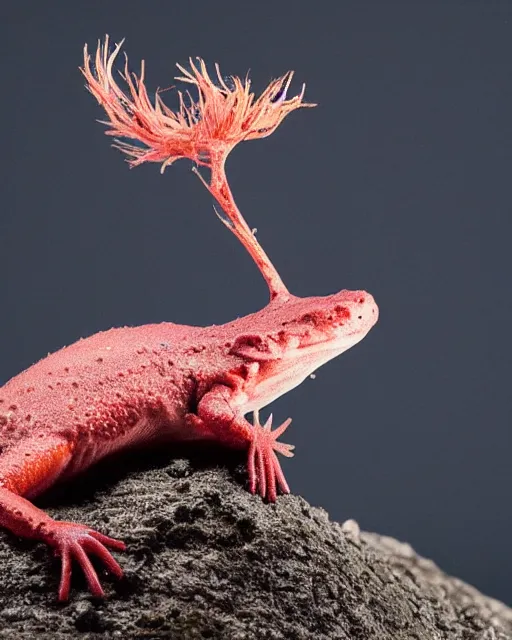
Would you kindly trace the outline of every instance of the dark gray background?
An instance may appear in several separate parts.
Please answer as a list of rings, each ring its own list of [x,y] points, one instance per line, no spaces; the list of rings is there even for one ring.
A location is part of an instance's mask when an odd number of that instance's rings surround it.
[[[491,1],[315,2],[88,2],[17,2],[4,3],[1,13],[1,265],[2,337],[0,341],[0,378],[3,382],[47,353],[103,328],[165,320],[191,324],[220,323],[260,308],[267,300],[265,284],[244,252],[214,216],[210,198],[190,171],[190,162],[180,162],[161,176],[156,164],[130,170],[94,119],[103,117],[77,71],[84,41],[94,48],[97,37],[127,38],[125,48],[135,69],[144,56],[149,87],[169,86],[175,73],[173,65],[195,55],[220,63],[224,74],[244,74],[249,67],[257,89],[290,68],[297,70],[295,88],[307,82],[307,97],[320,107],[291,114],[272,138],[239,146],[229,159],[228,172],[239,205],[292,291],[299,296],[326,294],[344,288],[363,288],[374,294],[382,313],[378,324],[361,344],[318,372],[318,376],[273,405],[276,420],[295,418],[286,439],[296,445],[296,458],[282,463],[293,491],[326,508],[334,519],[356,518],[364,528],[405,539],[448,571],[512,604],[510,545],[511,489],[511,233],[512,3]]]

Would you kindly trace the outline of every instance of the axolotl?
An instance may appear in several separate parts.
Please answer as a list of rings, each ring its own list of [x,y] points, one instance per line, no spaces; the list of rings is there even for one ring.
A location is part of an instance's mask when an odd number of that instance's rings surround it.
[[[83,567],[91,592],[98,597],[104,593],[87,553],[97,555],[115,576],[123,572],[106,547],[122,551],[124,544],[77,523],[55,521],[29,501],[56,482],[65,480],[113,452],[150,443],[205,440],[248,451],[249,488],[274,502],[278,486],[284,492],[290,492],[275,453],[292,456],[292,447],[276,440],[290,423],[289,419],[272,431],[270,418],[263,427],[258,421],[258,411],[299,384],[323,364],[361,341],[378,318],[378,309],[371,295],[362,291],[344,291],[325,297],[275,299],[258,312],[222,325],[204,328],[165,323],[112,329],[81,340],[46,357],[6,383],[0,391],[0,524],[20,536],[42,540],[55,548],[63,560],[59,599],[64,601],[69,595],[72,557]],[[244,416],[251,411],[256,417],[253,425]]]
[[[273,430],[271,416],[261,425],[258,411],[298,385],[319,367],[361,341],[378,319],[378,307],[368,292],[344,290],[329,296],[299,298],[290,293],[236,206],[224,170],[226,156],[238,141],[268,136],[289,112],[301,106],[302,95],[286,99],[291,74],[272,82],[255,102],[247,81],[235,77],[229,87],[219,74],[219,85],[210,80],[202,61],[182,78],[199,88],[199,101],[186,107],[182,98],[177,115],[158,99],[153,105],[147,97],[143,79],[124,74],[131,95],[122,92],[111,74],[120,45],[109,55],[107,41],[98,47],[94,73],[85,49],[83,71],[89,89],[106,111],[112,128],[108,133],[143,142],[146,148],[121,142],[117,145],[132,157],[132,165],[151,160],[167,165],[180,156],[212,171],[210,182],[200,178],[227,217],[224,222],[246,248],[268,284],[271,299],[263,309],[223,325],[202,327],[168,323],[111,329],[80,340],[44,358],[7,382],[0,390],[0,525],[17,535],[47,542],[61,558],[60,601],[69,598],[72,560],[81,566],[93,596],[103,596],[103,589],[88,555],[95,555],[116,576],[122,576],[122,569],[109,550],[125,550],[125,544],[81,524],[54,520],[30,501],[55,483],[62,482],[109,455],[129,448],[189,441],[208,441],[247,451],[248,489],[273,503],[279,491],[290,492],[276,454],[292,456],[293,446],[277,441],[290,424],[290,418]],[[253,412],[252,424],[244,417]]]

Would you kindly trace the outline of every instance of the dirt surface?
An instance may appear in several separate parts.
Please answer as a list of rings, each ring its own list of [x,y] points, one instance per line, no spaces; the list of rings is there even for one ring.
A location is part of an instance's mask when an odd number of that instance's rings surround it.
[[[4,531],[0,531],[0,638],[147,638],[247,640],[414,640],[512,640],[512,610],[458,580],[445,575],[433,563],[416,555],[409,546],[374,534],[360,533],[353,520],[341,525],[330,521],[327,514],[295,496],[282,496],[276,505],[267,505],[244,489],[246,479],[239,458],[227,457],[223,452],[187,453],[188,458],[126,458],[111,460],[37,502],[58,519],[79,521],[126,542],[129,550],[116,555],[125,570],[125,578],[118,582],[101,573],[108,598],[100,602],[89,595],[77,568],[74,573],[70,603],[59,605],[56,600],[59,564],[42,544],[21,540]]]

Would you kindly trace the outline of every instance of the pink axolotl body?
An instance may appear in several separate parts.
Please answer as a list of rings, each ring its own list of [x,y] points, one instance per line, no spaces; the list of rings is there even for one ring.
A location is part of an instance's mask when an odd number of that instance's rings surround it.
[[[103,545],[122,550],[123,544],[80,525],[56,522],[25,499],[36,496],[56,482],[81,471],[114,451],[158,441],[214,440],[227,446],[250,450],[248,465],[251,488],[274,502],[278,485],[284,493],[289,490],[274,452],[290,455],[291,448],[275,440],[289,422],[274,430],[246,421],[244,414],[257,411],[297,385],[320,366],[360,341],[377,320],[378,310],[373,298],[365,292],[344,291],[324,298],[297,298],[275,301],[258,312],[223,325],[204,328],[165,323],[108,330],[79,341],[52,354],[10,380],[0,391],[0,524],[19,535],[42,539],[63,553],[63,571],[70,568],[66,550],[83,565],[93,594],[102,595],[101,585],[81,548],[99,555],[114,574],[121,575],[120,567]],[[61,585],[60,599],[68,598],[69,576],[66,572]]]
[[[261,426],[258,411],[299,384],[317,368],[359,342],[377,321],[379,311],[371,295],[363,291],[345,291],[325,297],[297,298],[289,293],[235,206],[223,171],[227,149],[221,150],[217,139],[208,143],[199,136],[201,162],[212,170],[211,184],[205,184],[230,219],[229,227],[247,248],[269,285],[271,301],[260,311],[223,325],[202,328],[166,323],[113,329],[85,338],[46,357],[6,383],[0,390],[0,525],[21,536],[44,540],[63,558],[59,600],[69,598],[72,559],[81,565],[92,593],[100,597],[104,592],[87,554],[97,555],[115,576],[123,572],[107,548],[122,550],[125,544],[77,523],[55,521],[29,501],[58,481],[65,480],[115,451],[159,442],[168,443],[205,439],[248,451],[247,465],[251,492],[275,502],[278,490],[290,492],[275,453],[291,456],[293,447],[277,441],[290,423],[289,419],[272,431],[271,417]],[[147,134],[138,130],[131,137],[142,138],[156,127],[150,118],[153,107],[135,96],[131,105],[112,88],[111,60],[101,56],[96,61],[98,79],[91,74],[86,56],[86,77],[92,92],[98,95],[113,122],[126,109],[128,126],[147,127]],[[264,102],[254,104],[261,138],[282,116],[276,109],[285,111],[298,106],[296,98],[285,100],[286,87],[275,81]],[[199,87],[203,93],[213,92],[208,101],[199,102],[204,116],[190,127],[194,135],[207,119],[209,105],[216,100],[215,117],[228,105],[225,120],[232,126],[233,95],[245,88],[237,83],[231,92],[226,86],[219,95],[208,85]],[[164,156],[173,157],[168,139]],[[253,412],[253,424],[244,417]],[[183,146],[183,134],[175,144]],[[242,118],[234,123],[243,128]]]

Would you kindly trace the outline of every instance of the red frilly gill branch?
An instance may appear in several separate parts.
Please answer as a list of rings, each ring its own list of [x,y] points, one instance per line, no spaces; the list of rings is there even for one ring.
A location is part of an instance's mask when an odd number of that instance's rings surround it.
[[[209,183],[195,170],[205,186],[220,205],[229,220],[221,219],[245,247],[260,270],[268,285],[271,299],[287,300],[290,295],[279,274],[250,229],[236,205],[225,174],[225,161],[230,151],[241,141],[265,137],[271,134],[288,114],[298,108],[316,106],[303,102],[305,86],[297,96],[286,97],[294,72],[289,72],[269,84],[258,98],[251,92],[249,79],[233,76],[226,82],[216,64],[216,83],[210,78],[203,60],[198,57],[196,65],[190,58],[190,71],[177,64],[182,75],[175,79],[194,86],[198,95],[195,101],[189,92],[178,91],[179,107],[175,112],[165,105],[159,91],[151,102],[144,81],[144,62],[139,75],[129,72],[126,54],[124,72],[118,72],[126,89],[121,88],[114,77],[114,64],[123,43],[121,41],[110,54],[108,35],[103,43],[99,42],[93,63],[85,45],[83,73],[89,90],[105,110],[108,120],[103,122],[108,127],[107,134],[116,137],[115,147],[126,153],[131,167],[150,161],[161,163],[161,171],[178,159],[187,158],[198,164],[209,168],[211,173]]]
[[[105,110],[108,119],[105,123],[109,128],[106,133],[117,138],[133,140],[143,144],[144,148],[117,139],[115,146],[128,155],[131,167],[147,162],[161,162],[163,170],[177,159],[188,158],[201,165],[211,166],[212,155],[225,158],[235,145],[242,141],[265,137],[271,134],[288,114],[298,108],[316,106],[303,102],[305,85],[299,95],[287,99],[287,94],[293,75],[291,71],[271,82],[258,98],[251,92],[249,79],[233,76],[226,84],[216,63],[215,68],[217,77],[215,82],[210,78],[203,60],[199,57],[196,64],[189,59],[190,71],[177,64],[182,75],[175,79],[196,86],[198,99],[194,101],[189,92],[178,91],[180,107],[176,112],[165,105],[158,91],[153,102],[149,98],[144,81],[144,61],[139,75],[128,71],[128,59],[125,54],[124,72],[119,72],[127,90],[121,88],[114,77],[114,63],[124,42],[118,43],[110,54],[108,35],[103,43],[99,42],[93,63],[86,44],[84,51],[84,65],[81,69],[87,83],[87,87]]]

